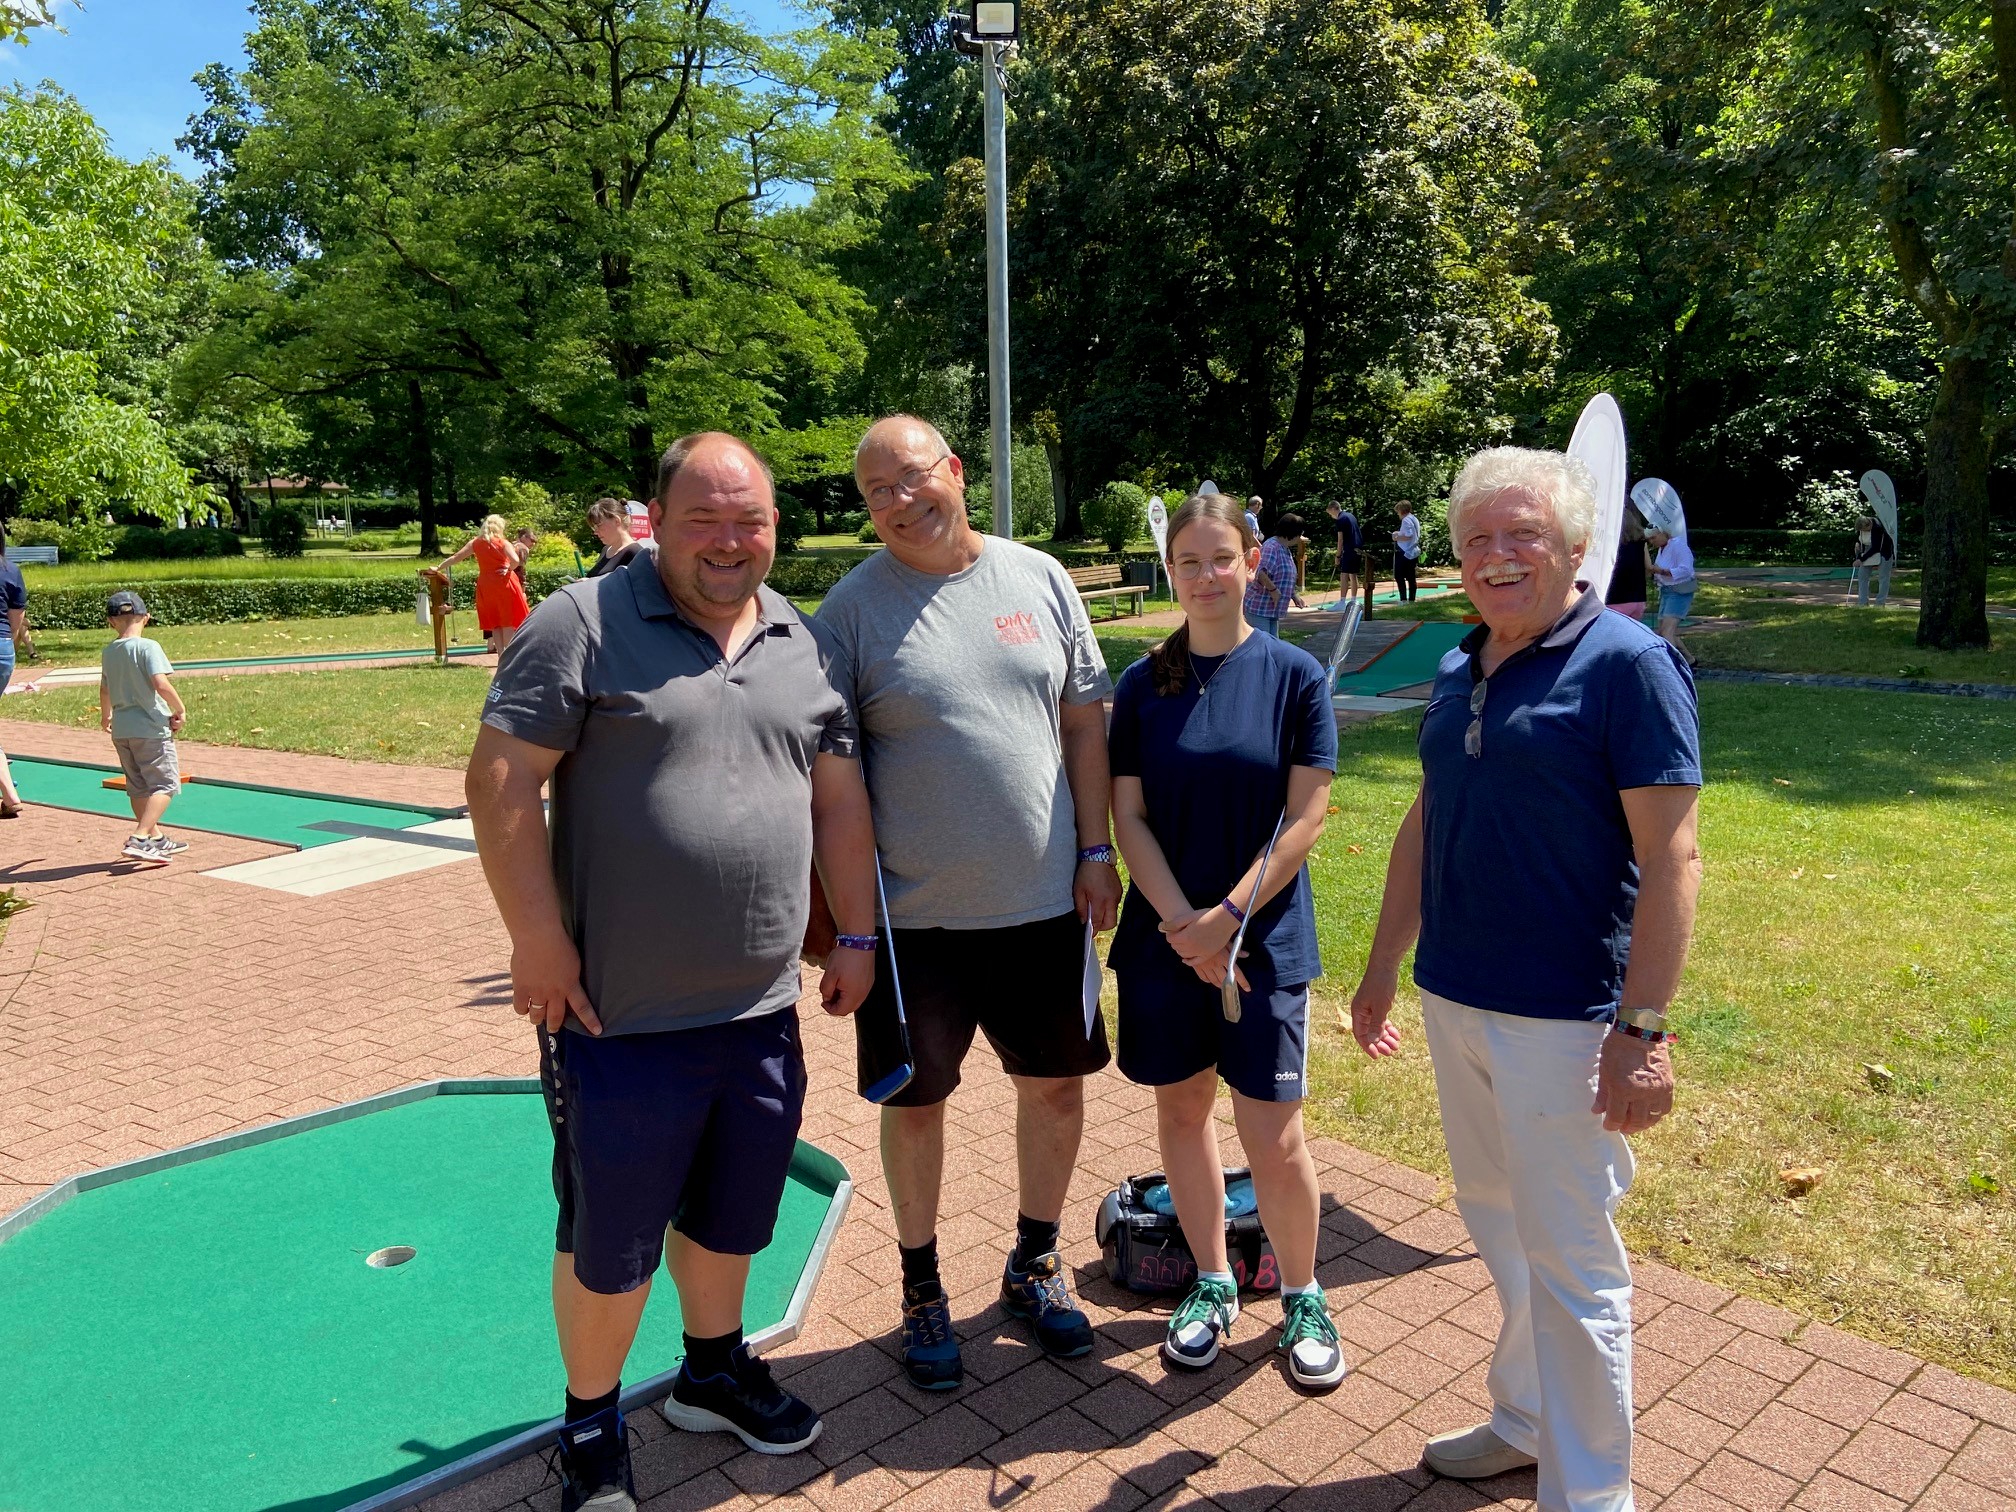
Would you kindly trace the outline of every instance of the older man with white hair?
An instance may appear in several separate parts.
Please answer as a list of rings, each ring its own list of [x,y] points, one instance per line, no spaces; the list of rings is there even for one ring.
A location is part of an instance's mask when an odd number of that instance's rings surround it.
[[[1541,1512],[1631,1512],[1631,1272],[1614,1214],[1634,1172],[1627,1136],[1653,1127],[1670,1109],[1674,1084],[1665,1018],[1684,966],[1700,879],[1695,820],[1701,773],[1695,689],[1679,653],[1640,624],[1610,613],[1576,578],[1595,520],[1594,482],[1583,464],[1556,453],[1500,447],[1474,456],[1453,483],[1448,521],[1466,589],[1484,622],[1442,661],[1418,737],[1424,783],[1394,842],[1371,958],[1352,1005],[1353,1033],[1370,1056],[1393,1055],[1400,1035],[1389,1019],[1403,956],[1418,936],[1414,970],[1461,1214],[1495,1285],[1504,1317],[1488,1378],[1491,1420],[1429,1441],[1423,1462],[1442,1475],[1476,1480],[1537,1463]]]

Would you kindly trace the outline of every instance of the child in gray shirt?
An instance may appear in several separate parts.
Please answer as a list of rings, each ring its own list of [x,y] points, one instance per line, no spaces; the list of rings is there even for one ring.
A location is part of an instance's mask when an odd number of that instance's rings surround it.
[[[111,736],[123,770],[136,828],[121,850],[124,857],[161,865],[187,849],[186,843],[168,837],[160,828],[162,816],[180,787],[179,760],[174,736],[184,722],[186,708],[170,681],[171,665],[161,646],[141,633],[150,620],[146,605],[136,592],[122,590],[109,597],[106,616],[117,636],[101,654],[100,710],[102,727]]]

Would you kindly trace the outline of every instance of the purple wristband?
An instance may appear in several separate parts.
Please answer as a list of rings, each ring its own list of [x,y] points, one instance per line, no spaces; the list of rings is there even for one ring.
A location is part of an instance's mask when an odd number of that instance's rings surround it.
[[[873,953],[878,948],[878,936],[874,934],[864,935],[838,934],[835,939],[836,947]]]
[[[1220,906],[1232,915],[1236,921],[1244,925],[1247,916],[1229,896],[1222,900]]]

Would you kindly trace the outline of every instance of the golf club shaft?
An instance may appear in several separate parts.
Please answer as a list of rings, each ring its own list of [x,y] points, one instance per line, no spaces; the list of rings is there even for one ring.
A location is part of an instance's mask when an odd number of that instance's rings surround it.
[[[894,997],[898,1022],[907,1025],[907,1015],[905,1011],[893,937],[893,925],[890,919],[878,846],[875,852],[875,869],[878,900],[887,948],[892,991]]]
[[[1285,803],[1264,851],[1254,885],[1247,901],[1245,917],[1241,919],[1228,953],[1227,971],[1221,983],[1221,1002],[1229,1020],[1236,1022],[1240,1012],[1237,981],[1237,962],[1248,925],[1258,905],[1258,899],[1278,837],[1285,825],[1286,809]]]

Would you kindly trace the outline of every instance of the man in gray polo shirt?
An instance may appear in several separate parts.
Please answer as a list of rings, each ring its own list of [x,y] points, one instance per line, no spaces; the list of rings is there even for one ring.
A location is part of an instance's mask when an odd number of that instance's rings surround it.
[[[1040,551],[973,531],[966,516],[962,463],[932,426],[910,415],[878,421],[857,449],[856,478],[885,549],[853,569],[822,603],[819,618],[847,666],[886,877],[889,921],[909,1026],[914,1078],[885,1103],[881,1141],[903,1272],[901,1356],[909,1379],[923,1390],[953,1389],[964,1376],[935,1253],[946,1105],[976,1032],[984,1033],[1015,1084],[1019,1217],[999,1296],[1006,1311],[1029,1322],[1045,1352],[1070,1359],[1093,1349],[1092,1328],[1068,1292],[1057,1229],[1083,1129],[1083,1078],[1110,1060],[1103,1021],[1082,1002],[1087,928],[1111,929],[1121,895],[1108,833],[1110,788],[1103,703],[1112,686],[1081,601],[1063,566]],[[885,971],[857,1024],[866,1050],[872,1018],[893,1011]]]
[[[563,1510],[634,1507],[618,1381],[661,1253],[679,1292],[687,1356],[663,1411],[680,1428],[731,1431],[757,1452],[786,1453],[809,1446],[821,1428],[813,1409],[778,1388],[741,1340],[742,1299],[751,1255],[769,1243],[799,1123],[806,1081],[795,1010],[813,859],[843,934],[822,987],[829,1012],[851,1013],[873,983],[874,847],[849,702],[832,674],[827,639],[761,582],[774,559],[776,511],[768,469],[746,444],[718,432],[681,439],[664,454],[651,518],[657,544],[616,571],[562,588],[530,617],[500,663],[469,768],[467,796],[485,871],[512,940],[513,1007],[539,1027],[560,1210],[552,1293],[568,1382],[561,1450]],[[551,846],[539,790],[551,779]]]

